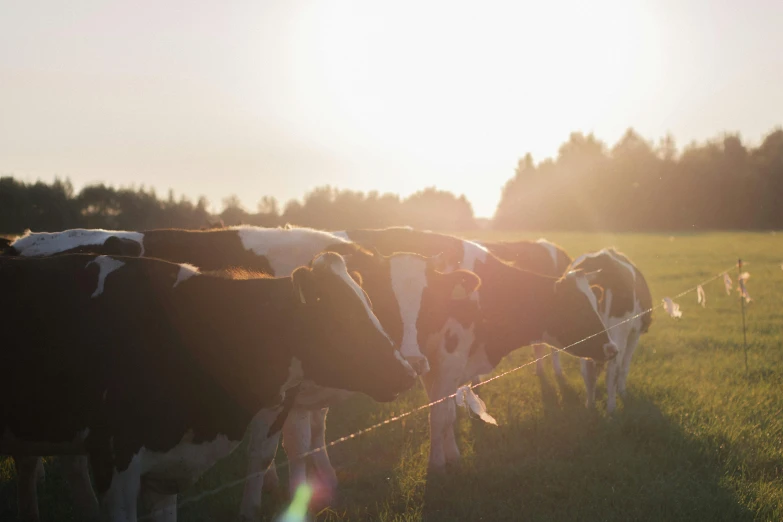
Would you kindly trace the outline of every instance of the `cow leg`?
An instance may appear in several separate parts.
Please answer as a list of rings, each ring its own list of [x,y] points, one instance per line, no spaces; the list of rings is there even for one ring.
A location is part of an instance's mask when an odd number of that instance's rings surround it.
[[[280,412],[275,411],[262,411],[254,417],[251,423],[251,435],[248,450],[248,468],[240,510],[240,518],[244,520],[254,520],[258,518],[265,477],[271,468],[276,476],[273,465],[273,461],[277,448],[281,432],[270,433],[270,429]]]
[[[580,361],[581,371],[585,385],[586,391],[586,407],[590,409],[595,408],[595,397],[596,385],[598,373],[598,369],[595,361],[587,359],[581,359]]]
[[[607,413],[612,414],[616,408],[616,398],[618,375],[620,366],[616,358],[608,362],[606,374],[607,398]]]
[[[552,359],[552,363],[554,371],[556,377],[561,378],[563,375],[562,366],[561,366],[559,350],[555,348],[551,348],[552,353],[551,357]]]
[[[546,352],[547,346],[544,344],[534,344],[533,347],[534,354],[536,361],[536,375],[540,376],[544,376],[544,359]]]
[[[460,454],[455,435],[456,411],[456,405],[454,401],[448,400],[447,404],[449,408],[446,427],[443,436],[443,450],[446,464],[450,464],[453,465],[458,463],[460,458]]]
[[[620,395],[624,398],[626,395],[626,383],[632,358],[640,337],[638,330],[634,329],[629,333],[623,354],[623,358],[618,379],[618,390]]]
[[[445,409],[445,404],[442,403],[432,406],[430,413],[430,434],[431,444],[428,468],[429,472],[434,473],[440,473],[445,471],[445,464],[446,460],[444,451],[445,437],[447,426],[447,419],[448,413]]]
[[[145,521],[158,522],[176,522],[177,518],[177,494],[163,494],[155,491],[147,487],[142,483],[140,497],[141,502],[148,514],[144,518]]]
[[[24,522],[38,522],[40,518],[37,499],[37,488],[38,478],[40,474],[39,467],[42,468],[42,460],[40,457],[28,456],[13,456],[17,475],[17,499],[19,519]]]
[[[137,504],[139,496],[141,481],[141,459],[139,455],[135,455],[125,470],[119,472],[115,469],[108,489],[101,499],[100,507],[102,519],[106,521],[117,522],[137,522]]]
[[[283,426],[283,446],[286,452],[289,464],[289,493],[292,497],[299,486],[307,481],[306,470],[306,458],[299,457],[311,449],[312,441],[310,411],[308,410],[294,408],[289,415]]]
[[[276,467],[273,455],[273,458],[263,478],[263,484],[262,489],[265,491],[274,491],[278,489],[279,485],[279,476],[277,472]]]
[[[99,516],[99,511],[98,502],[93,490],[89,473],[89,457],[86,455],[79,455],[75,456],[62,456],[59,458],[63,461],[67,479],[77,512],[80,516],[80,520],[98,520]]]
[[[310,412],[311,430],[311,449],[324,448],[310,456],[315,468],[322,486],[327,487],[330,494],[336,490],[337,484],[337,478],[336,473],[331,463],[326,449],[325,432],[325,425],[328,408],[324,408]]]
[[[430,414],[430,435],[431,443],[429,459],[429,471],[437,473],[444,471],[446,462],[456,462],[459,458],[459,451],[455,441],[454,432],[454,423],[456,419],[456,405],[453,399],[447,399],[431,407]],[[439,368],[434,368],[422,377],[431,403],[456,392],[457,385],[453,382],[450,387],[444,380],[444,376],[437,375]]]

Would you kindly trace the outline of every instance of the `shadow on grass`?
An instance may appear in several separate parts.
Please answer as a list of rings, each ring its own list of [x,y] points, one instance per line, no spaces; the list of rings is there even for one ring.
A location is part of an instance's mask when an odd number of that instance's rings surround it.
[[[726,486],[727,476],[719,461],[703,442],[685,433],[662,414],[655,404],[643,397],[629,397],[614,417],[608,419],[593,411],[572,407],[573,399],[565,399],[561,415],[553,415],[557,397],[550,382],[541,380],[545,412],[543,416],[529,416],[498,428],[477,423],[470,426],[476,455],[469,464],[447,476],[429,476],[424,499],[424,521],[479,520],[572,520],[576,521],[683,520],[726,521],[753,520],[757,514],[740,504],[736,493]]]
[[[728,484],[732,481],[710,443],[683,432],[680,426],[666,418],[652,401],[642,396],[627,398],[613,419],[585,409],[578,394],[568,382],[542,379],[540,383],[544,399],[544,413],[512,418],[507,424],[496,427],[473,421],[468,432],[472,447],[463,464],[445,475],[426,477],[426,485],[411,485],[409,496],[400,493],[393,474],[410,465],[412,470],[426,458],[425,431],[422,426],[411,435],[407,429],[389,427],[383,438],[363,440],[358,446],[341,448],[345,453],[335,460],[341,484],[334,508],[318,517],[322,520],[376,520],[383,514],[388,520],[464,521],[485,520],[641,521],[651,520],[736,520],[771,519],[744,507]],[[180,510],[179,521],[235,520],[243,488],[236,487]],[[46,520],[73,520],[66,488],[54,460],[47,464],[47,481],[40,491]],[[204,491],[240,477],[246,468],[245,447],[217,465],[194,490]],[[0,520],[15,520],[15,486],[5,477],[0,483]],[[273,520],[287,504],[286,488],[273,494],[264,493],[260,520]],[[783,462],[771,461],[765,466],[771,470],[783,466]],[[721,452],[725,457],[738,451],[728,445]],[[414,471],[403,473],[413,482],[420,480]],[[285,484],[288,476],[284,467],[280,471],[281,484]]]

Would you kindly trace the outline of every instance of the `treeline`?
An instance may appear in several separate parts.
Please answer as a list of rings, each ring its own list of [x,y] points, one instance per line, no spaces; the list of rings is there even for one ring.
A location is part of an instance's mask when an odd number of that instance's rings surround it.
[[[680,153],[670,135],[653,145],[631,129],[611,148],[591,135],[575,133],[560,147],[557,157],[535,163],[530,154],[519,160],[515,176],[506,183],[492,225],[496,229],[612,231],[660,231],[726,229],[783,229],[783,130],[778,129],[768,134],[757,148],[745,146],[738,135],[725,135],[702,144],[691,144]],[[161,199],[154,190],[142,188],[114,188],[102,184],[87,186],[77,193],[69,181],[26,183],[5,176],[0,179],[0,233],[13,234],[29,229],[40,231],[81,227],[138,230],[165,227],[204,228],[215,224],[277,226],[288,223],[332,230],[360,227],[373,228],[400,225],[437,230],[469,230],[477,227],[469,200],[431,187],[405,198],[393,194],[365,193],[324,186],[308,192],[302,200],[289,200],[282,209],[275,197],[263,197],[254,211],[244,209],[236,195],[224,199],[221,213],[213,215],[206,197],[194,202],[171,191]]]
[[[671,136],[664,137],[655,145],[645,140],[632,130],[628,130],[619,142],[610,148],[593,136],[574,133],[560,148],[557,157],[535,164],[529,154],[519,161],[515,175],[504,187],[492,226],[500,229],[638,231],[659,231],[725,229],[783,229],[783,130],[777,129],[767,135],[758,147],[747,147],[738,136],[729,134],[702,144],[692,144],[679,153]]]
[[[3,176],[0,180],[0,234],[18,234],[29,228],[35,231],[54,231],[72,228],[95,228],[137,230],[168,227],[198,229],[220,224],[227,226],[242,224],[272,227],[288,223],[332,230],[361,227],[371,228],[404,225],[427,229],[451,230],[476,228],[472,208],[466,197],[429,187],[406,198],[393,194],[367,193],[336,189],[328,186],[317,188],[306,194],[303,200],[290,200],[282,210],[276,198],[264,196],[253,213],[243,208],[238,197],[231,196],[223,200],[223,211],[218,214],[210,214],[210,203],[203,197],[194,202],[185,197],[176,197],[172,190],[166,198],[159,198],[154,189],[136,188],[115,188],[101,184],[87,186],[77,193],[69,180],[55,180],[51,185],[43,182],[27,183]]]

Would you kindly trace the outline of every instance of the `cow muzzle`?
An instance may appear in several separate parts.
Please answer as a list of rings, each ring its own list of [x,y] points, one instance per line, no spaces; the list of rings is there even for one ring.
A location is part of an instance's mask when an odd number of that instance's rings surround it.
[[[420,355],[405,357],[406,360],[411,366],[413,368],[417,375],[422,375],[429,372],[430,368],[428,360],[424,355]]]
[[[606,361],[614,359],[618,355],[619,351],[618,347],[612,342],[604,344],[603,349],[604,356]]]

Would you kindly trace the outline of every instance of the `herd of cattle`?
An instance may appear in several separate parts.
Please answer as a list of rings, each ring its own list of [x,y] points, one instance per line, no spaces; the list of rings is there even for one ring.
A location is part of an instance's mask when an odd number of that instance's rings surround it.
[[[86,519],[136,521],[138,503],[157,521],[176,520],[177,494],[239,445],[249,428],[248,471],[239,515],[247,520],[258,517],[262,487],[278,485],[273,460],[281,434],[289,460],[291,489],[307,480],[307,467],[332,488],[337,479],[325,450],[304,459],[296,457],[324,445],[327,407],[358,391],[378,401],[392,401],[420,378],[431,402],[452,395],[463,384],[491,372],[506,354],[530,344],[540,356],[549,344],[555,371],[560,376],[559,350],[580,358],[589,406],[593,406],[598,372],[606,365],[607,410],[615,409],[616,392],[624,393],[629,364],[640,335],[650,327],[651,296],[643,276],[627,257],[610,248],[571,259],[561,248],[544,240],[481,244],[442,234],[400,228],[327,232],[303,228],[262,228],[245,226],[194,231],[166,229],[135,232],[78,229],[54,233],[29,233],[0,245],[0,315],[5,325],[0,360],[5,372],[0,382],[0,453],[13,456],[17,467],[19,512],[22,520],[39,520],[35,485],[42,479],[41,455],[61,455],[77,510]],[[429,470],[437,472],[460,458],[455,436],[456,403],[448,399],[431,407]]]

